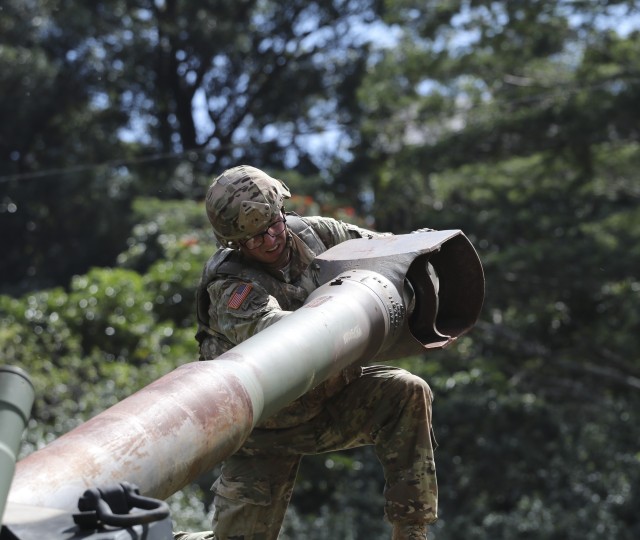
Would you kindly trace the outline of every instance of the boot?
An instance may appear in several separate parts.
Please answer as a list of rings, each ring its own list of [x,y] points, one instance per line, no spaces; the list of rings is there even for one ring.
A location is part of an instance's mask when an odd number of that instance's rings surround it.
[[[393,527],[392,540],[427,540],[427,525],[422,523],[394,523]]]

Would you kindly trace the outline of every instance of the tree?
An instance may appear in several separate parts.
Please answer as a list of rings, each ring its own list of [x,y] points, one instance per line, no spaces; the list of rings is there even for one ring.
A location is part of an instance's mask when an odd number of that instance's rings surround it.
[[[349,130],[353,120],[355,92],[365,67],[369,41],[363,31],[376,17],[377,2],[373,0],[335,2],[228,0],[96,1],[37,0],[37,7],[10,0],[0,10],[3,47],[0,52],[3,86],[10,91],[2,109],[4,121],[0,133],[0,224],[5,232],[5,252],[11,254],[0,263],[6,293],[66,283],[69,277],[94,265],[109,265],[123,248],[131,224],[126,218],[133,194],[145,194],[165,198],[202,197],[210,173],[243,160],[278,170],[295,164],[303,174],[316,175],[322,166],[322,154],[312,148],[309,137],[337,126],[340,132]]]
[[[437,527],[438,538],[595,538],[601,534],[632,539],[640,524],[630,513],[640,468],[633,442],[639,435],[634,427],[639,378],[637,323],[638,209],[638,122],[637,113],[639,32],[620,33],[606,28],[606,9],[637,15],[637,5],[627,2],[582,3],[566,2],[459,2],[422,4],[390,1],[387,21],[400,27],[399,47],[388,50],[358,91],[363,105],[362,150],[354,158],[358,191],[371,189],[376,222],[381,229],[403,232],[422,226],[464,229],[478,249],[486,270],[487,295],[482,319],[469,337],[419,370],[436,388],[436,434],[440,433],[440,455],[442,516]]]
[[[102,164],[115,157],[125,157],[124,147],[117,135],[117,126],[124,120],[120,113],[102,106],[92,87],[101,76],[92,66],[94,59],[90,51],[85,54],[84,63],[77,63],[76,51],[86,50],[86,34],[77,34],[82,23],[71,17],[63,27],[56,24],[55,17],[59,10],[59,2],[41,2],[35,18],[27,3],[7,1],[0,10],[1,45],[0,58],[2,86],[9,90],[0,107],[3,120],[0,130],[0,226],[3,231],[3,255],[0,265],[3,292],[20,293],[33,288],[64,284],[73,273],[85,271],[90,265],[106,265],[122,250],[130,224],[126,218],[130,198],[129,185],[131,178],[126,170],[112,165],[84,167],[88,164]],[[82,19],[82,11],[75,14]]]
[[[430,214],[429,191],[423,188],[428,174],[477,162],[492,163],[514,156],[528,156],[539,152],[560,157],[587,178],[593,174],[591,149],[604,142],[638,140],[637,96],[638,92],[638,32],[622,35],[609,28],[611,11],[628,18],[638,15],[638,6],[631,2],[604,2],[597,5],[572,2],[432,2],[427,4],[401,1],[389,2],[387,23],[399,27],[398,47],[389,49],[358,91],[363,112],[361,153],[356,153],[353,166],[358,169],[354,190],[369,188],[377,199],[386,201],[375,216],[381,228],[393,230],[409,230]],[[401,205],[407,201],[419,202],[422,212],[413,212],[411,224]],[[338,180],[354,186],[352,170]]]

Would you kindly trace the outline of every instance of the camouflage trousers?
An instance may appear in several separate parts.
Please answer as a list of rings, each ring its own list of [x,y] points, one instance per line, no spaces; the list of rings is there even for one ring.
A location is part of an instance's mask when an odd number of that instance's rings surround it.
[[[197,533],[176,533],[175,538],[181,540],[276,540],[292,493],[300,461],[303,456],[373,444],[385,476],[385,516],[391,523],[433,523],[437,518],[437,488],[432,427],[432,392],[424,380],[402,369],[384,366],[368,366],[363,368],[363,374],[325,402],[322,412],[306,423],[285,429],[255,429],[240,450],[224,462],[221,475],[211,488],[215,493],[214,504],[213,531]]]

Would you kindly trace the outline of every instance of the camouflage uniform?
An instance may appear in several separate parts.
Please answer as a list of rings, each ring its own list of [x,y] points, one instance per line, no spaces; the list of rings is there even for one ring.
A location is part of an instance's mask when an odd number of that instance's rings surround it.
[[[215,492],[213,533],[176,534],[175,539],[273,540],[277,538],[294,485],[301,456],[372,444],[383,467],[386,483],[384,492],[386,518],[393,523],[431,523],[437,519],[437,490],[431,422],[432,393],[426,382],[402,369],[383,366],[350,367],[318,386],[256,427],[242,448],[224,462],[221,475],[211,488]],[[287,224],[292,255],[290,262],[283,270],[275,271],[254,264],[237,250],[225,248],[218,250],[206,264],[198,291],[198,311],[201,360],[211,360],[300,307],[309,293],[319,286],[316,265],[312,262],[317,254],[345,240],[376,234],[329,218],[303,218],[287,215]]]

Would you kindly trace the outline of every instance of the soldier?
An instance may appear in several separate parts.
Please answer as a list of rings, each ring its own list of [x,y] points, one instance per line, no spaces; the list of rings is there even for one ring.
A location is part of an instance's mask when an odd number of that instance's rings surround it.
[[[393,527],[392,540],[426,540],[427,525],[437,520],[437,490],[432,429],[432,393],[426,381],[404,370],[392,366],[350,366],[310,391],[256,427],[241,449],[223,463],[221,475],[213,485],[214,497],[213,531],[200,533],[174,533],[175,540],[276,540],[289,502],[302,456],[373,444],[385,476],[385,516]],[[211,360],[302,306],[307,296],[320,285],[314,257],[347,239],[380,236],[372,231],[325,217],[302,217],[284,211],[284,201],[292,196],[284,183],[251,166],[243,165],[225,171],[213,181],[206,195],[206,212],[221,248],[206,263],[197,292],[198,338],[201,360]]]

